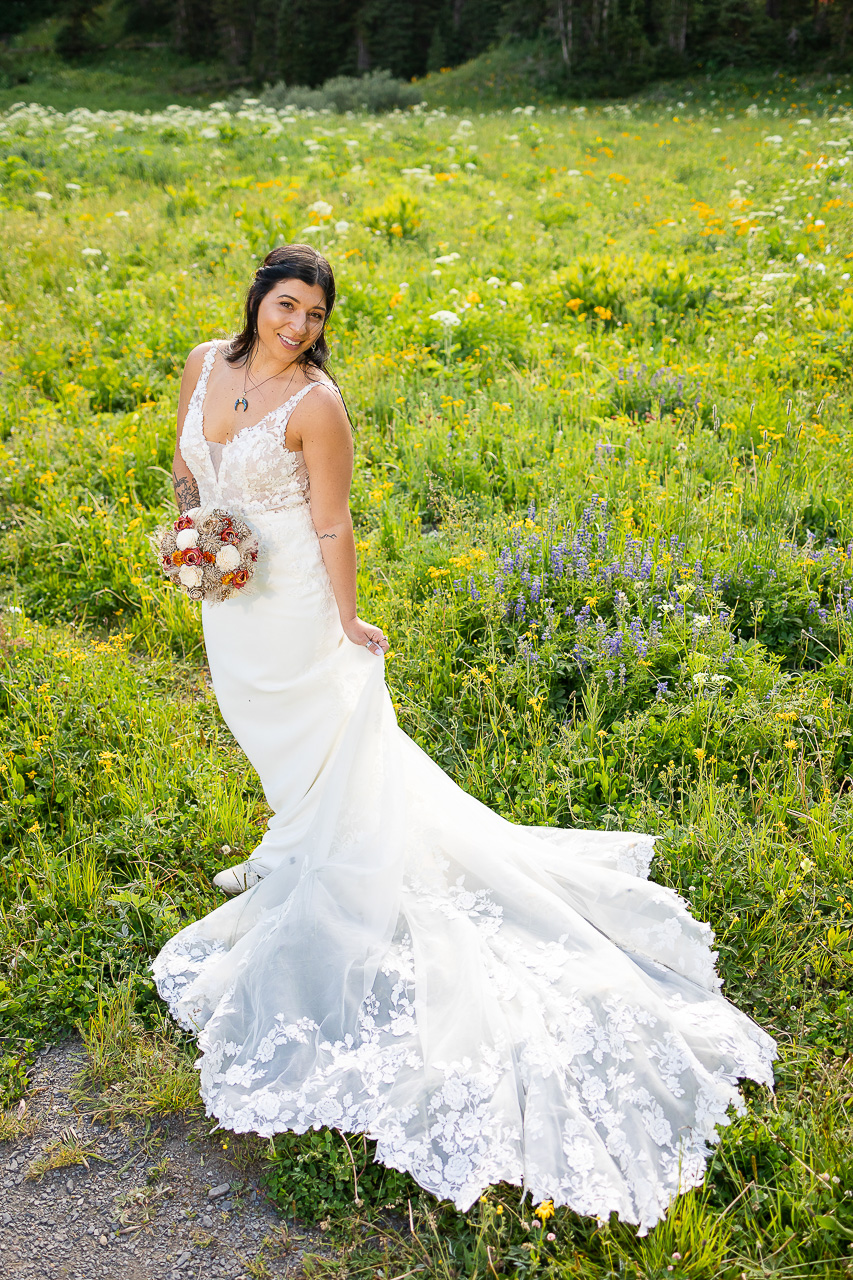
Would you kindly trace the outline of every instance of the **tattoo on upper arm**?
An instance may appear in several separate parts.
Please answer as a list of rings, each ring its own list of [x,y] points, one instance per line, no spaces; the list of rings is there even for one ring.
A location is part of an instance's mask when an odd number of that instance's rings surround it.
[[[179,476],[173,471],[173,479],[176,501],[181,513],[200,505],[200,495],[198,485],[192,476]]]
[[[337,535],[333,533],[327,533],[319,536],[318,540],[331,539],[336,539]]]

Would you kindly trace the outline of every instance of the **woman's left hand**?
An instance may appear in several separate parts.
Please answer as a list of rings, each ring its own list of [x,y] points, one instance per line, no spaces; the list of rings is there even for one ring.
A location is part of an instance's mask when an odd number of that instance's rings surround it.
[[[377,656],[386,653],[389,648],[389,642],[380,628],[365,622],[356,616],[347,623],[342,623],[343,629],[349,640],[355,644],[364,646]]]

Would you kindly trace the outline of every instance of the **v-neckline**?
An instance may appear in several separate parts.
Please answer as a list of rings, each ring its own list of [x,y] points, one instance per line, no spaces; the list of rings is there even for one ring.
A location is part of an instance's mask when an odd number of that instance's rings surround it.
[[[319,384],[309,382],[280,405],[271,410],[256,422],[242,428],[226,441],[214,441],[207,437],[204,430],[205,407],[209,382],[209,376],[215,362],[216,356],[219,352],[219,345],[212,347],[213,356],[204,386],[199,409],[199,425],[201,435],[208,447],[212,444],[220,445],[224,452],[242,433],[252,431],[261,426],[269,419],[283,410],[294,400],[312,387]],[[303,451],[289,449],[286,443],[282,442],[282,446],[286,452],[299,456]]]

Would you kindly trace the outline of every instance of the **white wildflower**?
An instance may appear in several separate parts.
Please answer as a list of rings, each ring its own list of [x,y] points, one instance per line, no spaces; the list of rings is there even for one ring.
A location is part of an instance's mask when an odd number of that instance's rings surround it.
[[[431,314],[429,318],[436,321],[446,328],[455,326],[461,323],[460,317],[455,312],[448,310],[440,310]]]

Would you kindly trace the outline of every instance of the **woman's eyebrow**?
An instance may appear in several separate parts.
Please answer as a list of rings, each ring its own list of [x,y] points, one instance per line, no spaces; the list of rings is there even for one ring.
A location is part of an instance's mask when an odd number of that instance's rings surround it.
[[[277,299],[286,298],[298,303],[300,301],[292,295],[285,294],[277,295]],[[315,304],[314,306],[307,308],[310,310],[319,309],[324,311],[327,309],[321,304]]]

